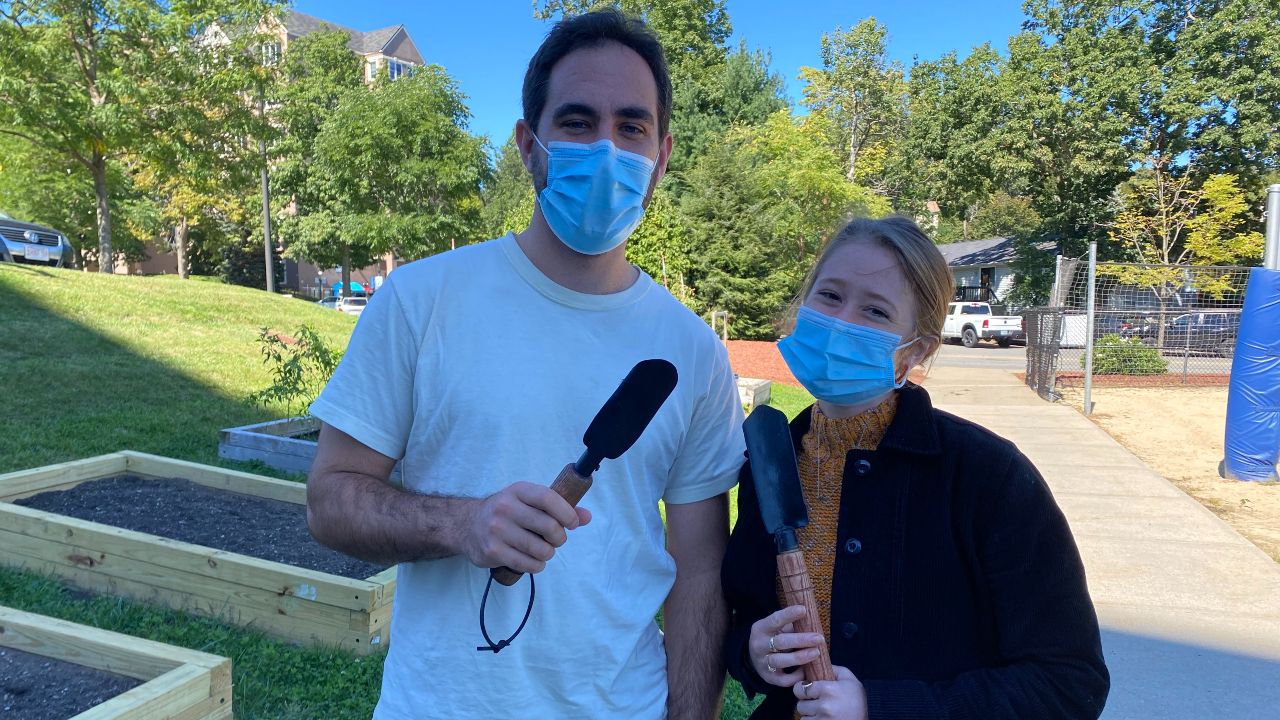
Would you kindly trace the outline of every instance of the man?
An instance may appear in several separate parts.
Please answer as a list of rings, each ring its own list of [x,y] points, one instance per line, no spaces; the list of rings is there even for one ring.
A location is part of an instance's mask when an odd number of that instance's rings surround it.
[[[324,422],[308,488],[308,521],[317,540],[359,558],[400,564],[390,643],[376,719],[477,717],[706,718],[715,715],[724,674],[719,655],[726,621],[718,575],[727,535],[727,499],[742,460],[741,409],[725,351],[708,327],[625,259],[625,239],[637,224],[670,155],[671,86],[660,46],[643,25],[609,10],[560,22],[528,65],[516,140],[538,197],[532,221],[521,233],[445,253],[396,270],[365,311],[341,365],[311,411]],[[582,433],[635,362],[663,358],[677,367],[678,385],[635,445],[618,460],[605,460],[577,510],[547,487],[565,464],[582,454]],[[491,567],[536,574],[536,602],[521,634],[508,647],[497,641],[519,627],[532,599],[525,584],[485,587]],[[387,484],[388,473],[401,457],[405,490]],[[665,636],[653,621],[659,608],[664,612]],[[482,614],[494,644],[480,638]],[[666,501],[666,537],[657,502]]]

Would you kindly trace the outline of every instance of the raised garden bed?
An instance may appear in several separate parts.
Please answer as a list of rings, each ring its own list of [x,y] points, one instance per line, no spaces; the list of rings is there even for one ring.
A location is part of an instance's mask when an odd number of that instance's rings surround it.
[[[77,720],[137,720],[161,718],[188,720],[229,720],[233,715],[231,667],[230,659],[145,640],[0,606],[0,659],[7,671],[0,679],[0,695],[7,695],[9,704],[0,703],[0,716],[7,718],[73,718]]]
[[[365,578],[352,578],[297,566],[300,561],[288,554],[289,564],[209,546],[213,541],[198,544],[20,505],[13,501],[38,502],[86,483],[107,479],[122,481],[181,479],[246,502],[266,506],[296,508],[300,518],[307,491],[302,484],[128,451],[0,476],[0,562],[55,575],[85,589],[125,596],[208,615],[307,644],[338,645],[363,654],[377,649],[387,641],[396,570],[392,567]],[[250,533],[253,516],[217,528],[230,537],[217,539],[219,544],[234,543]],[[296,545],[315,541],[295,535],[268,535],[267,544]],[[170,535],[182,536],[186,523],[174,522]],[[136,505],[144,502],[130,493],[122,502]],[[162,521],[156,527],[142,526],[155,531],[166,530]]]
[[[291,418],[232,428],[223,429],[219,435],[219,457],[239,461],[259,461],[270,467],[288,472],[308,473],[315,456],[320,423],[317,418],[307,416]],[[391,474],[392,482],[399,483],[401,466],[397,463]]]

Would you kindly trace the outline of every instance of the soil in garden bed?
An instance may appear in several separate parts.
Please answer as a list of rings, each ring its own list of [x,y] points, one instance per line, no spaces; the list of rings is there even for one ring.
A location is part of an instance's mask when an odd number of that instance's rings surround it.
[[[180,478],[153,480],[131,475],[122,475],[83,483],[67,490],[46,492],[15,501],[21,505],[104,524],[355,579],[367,579],[386,568],[352,558],[317,543],[307,528],[305,506],[211,488]]]
[[[0,647],[0,716],[7,720],[66,720],[141,684],[139,680],[7,647]]]

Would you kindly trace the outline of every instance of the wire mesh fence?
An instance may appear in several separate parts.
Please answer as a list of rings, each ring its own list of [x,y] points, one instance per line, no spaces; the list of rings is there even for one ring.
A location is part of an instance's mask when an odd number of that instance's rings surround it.
[[[1085,260],[1061,260],[1049,306],[1028,311],[1027,384],[1047,399],[1059,399],[1061,388],[1085,385],[1087,348],[1092,347],[1092,384],[1113,386],[1226,385],[1229,381],[1249,267],[1097,263],[1094,269],[1093,304],[1089,305],[1090,285],[1089,263]]]

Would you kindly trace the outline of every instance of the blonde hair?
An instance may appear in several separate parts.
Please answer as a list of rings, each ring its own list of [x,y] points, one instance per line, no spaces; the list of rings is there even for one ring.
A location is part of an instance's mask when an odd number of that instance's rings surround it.
[[[926,236],[912,220],[902,216],[890,216],[879,219],[854,219],[829,241],[806,276],[800,292],[791,305],[786,324],[787,329],[794,328],[795,315],[810,293],[824,265],[837,248],[856,242],[875,242],[892,251],[898,259],[916,302],[915,332],[917,337],[930,341],[930,353],[920,360],[921,365],[941,346],[942,330],[948,306],[954,294],[954,281],[947,263],[935,244]]]

